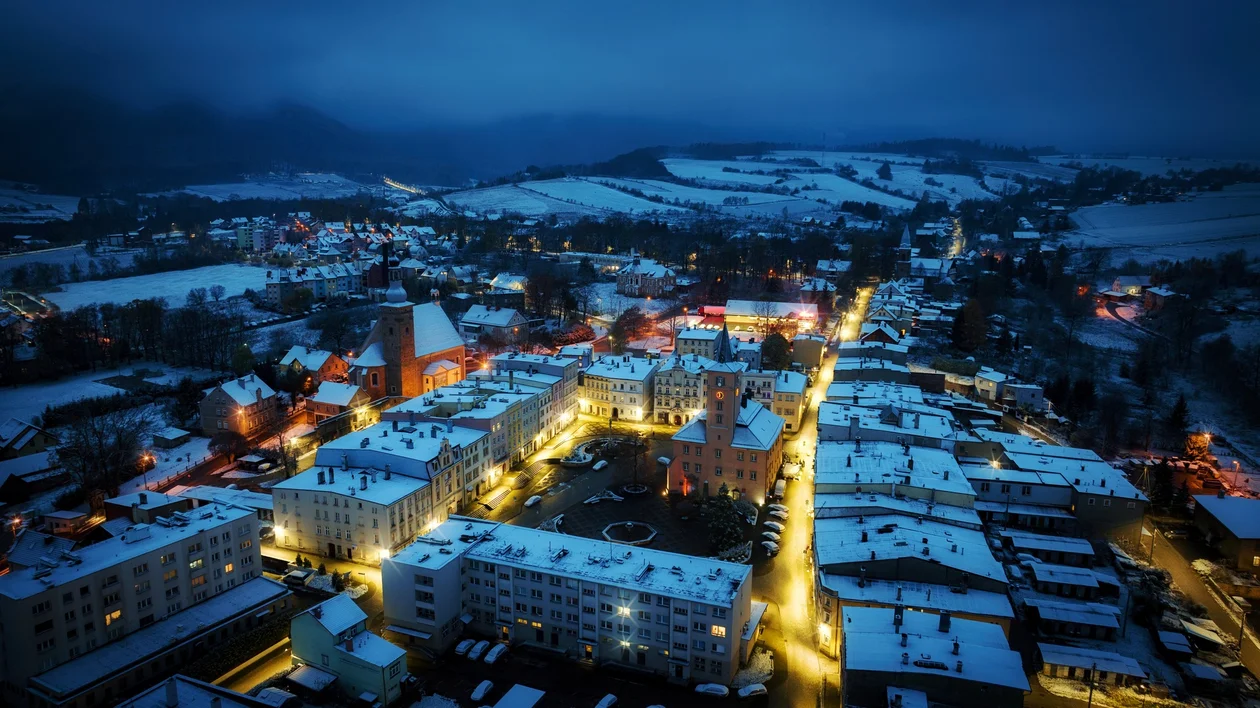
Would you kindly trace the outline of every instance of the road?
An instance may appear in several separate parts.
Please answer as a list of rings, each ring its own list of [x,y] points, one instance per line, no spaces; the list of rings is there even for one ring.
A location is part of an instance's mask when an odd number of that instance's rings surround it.
[[[1158,332],[1149,329],[1137,323],[1122,316],[1118,312],[1118,304],[1114,302],[1107,302],[1104,307],[1110,315],[1115,319],[1139,331],[1152,336],[1167,340],[1166,336]]]

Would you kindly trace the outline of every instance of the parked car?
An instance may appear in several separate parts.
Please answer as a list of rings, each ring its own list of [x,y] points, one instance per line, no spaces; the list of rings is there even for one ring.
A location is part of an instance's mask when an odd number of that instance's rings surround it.
[[[528,508],[533,507],[541,503],[542,497],[538,495],[534,495],[525,500],[524,506]]]
[[[777,555],[780,549],[779,545],[772,541],[763,541],[761,544],[763,548],[767,551],[768,555],[773,556]]]
[[[600,471],[608,467],[608,462],[605,460],[601,460],[593,465],[592,470],[595,471]]]
[[[483,680],[473,691],[470,697],[472,701],[479,701],[486,697],[493,688],[493,683],[488,680]]]
[[[777,519],[784,521],[788,520],[789,514],[786,512],[778,510],[768,510],[768,515]]]
[[[483,661],[488,664],[494,664],[501,656],[507,652],[508,648],[507,644],[495,644],[487,653]]]
[[[776,503],[772,503],[770,504],[766,504],[766,509],[773,511],[781,511],[785,513],[789,513],[789,508],[784,505]]]
[[[467,657],[471,660],[476,661],[482,657],[489,647],[490,643],[485,640],[483,640],[476,643],[472,649],[468,652]]]
[[[606,694],[595,706],[595,708],[611,708],[617,704],[617,697],[612,694]]]
[[[474,647],[478,640],[470,639],[466,639],[459,642],[455,649],[456,656],[465,656]]]
[[[744,699],[759,696],[767,695],[768,691],[764,685],[759,683],[755,683],[746,686],[738,690],[737,694],[739,698]]]
[[[725,697],[729,695],[729,689],[724,685],[713,683],[702,683],[695,686],[695,692],[699,694],[717,697]]]
[[[765,531],[760,535],[767,540],[772,541],[777,543],[781,540],[781,536],[777,533],[772,531]]]
[[[776,532],[781,533],[785,530],[785,526],[782,524],[775,521],[766,521],[763,525],[768,528]]]
[[[1171,529],[1163,532],[1165,537],[1169,539],[1183,539],[1188,538],[1188,532],[1184,529]]]

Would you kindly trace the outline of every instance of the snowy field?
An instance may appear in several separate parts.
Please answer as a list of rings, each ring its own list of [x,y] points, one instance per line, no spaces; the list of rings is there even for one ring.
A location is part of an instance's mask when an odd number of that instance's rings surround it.
[[[0,409],[6,416],[28,421],[35,416],[42,414],[46,406],[55,406],[86,398],[112,396],[125,390],[100,382],[111,377],[131,375],[135,369],[160,370],[160,374],[144,380],[162,384],[172,384],[187,375],[197,379],[216,375],[212,371],[191,367],[170,367],[150,362],[142,362],[129,367],[113,370],[102,369],[52,381],[39,382],[21,386],[0,388]]]
[[[637,306],[646,313],[653,314],[660,313],[677,304],[676,300],[668,298],[653,298],[649,300],[645,298],[629,297],[616,293],[616,282],[599,282],[591,285],[592,296],[590,305],[593,312],[597,312],[603,317],[614,318],[632,307]]]
[[[1018,175],[1033,179],[1043,179],[1064,182],[1073,182],[1078,170],[1054,164],[1049,164],[1042,162],[1002,161],[989,161],[983,163],[983,168],[987,175],[1008,179]],[[985,182],[992,183],[992,179]]]
[[[430,214],[441,215],[446,215],[451,213],[449,208],[437,200],[426,198],[408,202],[399,207],[399,213],[404,216],[418,217]]]
[[[1253,257],[1260,254],[1260,185],[1232,185],[1219,192],[1202,193],[1187,201],[1133,206],[1121,205],[1104,205],[1084,208],[1070,215],[1077,228],[1064,237],[1070,246],[1123,248],[1125,258],[1132,257],[1141,262],[1152,262],[1162,258],[1183,259],[1195,256],[1207,257],[1242,248]]]
[[[541,217],[551,214],[585,216],[605,216],[611,213],[644,214],[654,212],[669,214],[684,214],[690,210],[658,204],[623,193],[609,187],[577,179],[557,179],[463,191],[445,195],[446,202],[477,212],[487,214],[517,213],[528,217]]]
[[[564,202],[582,205],[606,212],[615,212],[631,214],[641,214],[654,212],[667,213],[688,213],[689,210],[656,203],[622,192],[607,186],[590,181],[569,178],[525,183],[519,186],[528,191],[533,191]]]
[[[85,247],[79,245],[0,256],[0,276],[14,268],[29,264],[42,263],[59,265],[68,270],[72,264],[77,264],[83,274],[87,274],[89,261],[95,261],[99,265],[102,260],[111,257],[117,259],[120,267],[125,268],[132,266],[135,255],[141,253],[140,249],[118,249],[114,250],[98,249],[96,256],[89,256]]]
[[[172,193],[184,193],[208,198],[219,202],[249,199],[292,200],[303,198],[335,198],[352,196],[368,188],[363,185],[335,174],[308,173],[289,178],[274,178],[249,182],[202,185],[191,185]]]
[[[661,161],[670,173],[678,177],[735,186],[744,184],[759,185],[773,184],[781,178],[771,175],[748,174],[749,171],[761,170],[770,171],[782,167],[778,165],[747,161],[718,161],[687,159],[665,159]],[[737,173],[722,171],[727,167],[741,171]]]
[[[16,188],[9,183],[2,183],[0,187],[0,222],[15,223],[36,223],[61,220],[69,220],[78,209],[79,197],[60,195],[37,194]]]
[[[788,195],[749,191],[738,191],[700,188],[681,185],[655,180],[646,180],[600,177],[591,177],[589,181],[605,185],[612,185],[619,188],[638,190],[649,196],[658,196],[669,202],[680,200],[684,202],[699,202],[718,207],[723,207],[723,200],[731,197],[746,198],[750,204],[764,204],[778,202],[792,201],[796,198]]]
[[[870,179],[878,185],[903,192],[917,201],[926,191],[931,199],[947,201],[953,207],[965,199],[996,199],[995,194],[981,186],[976,179],[963,175],[939,174],[925,174],[920,170],[924,159],[900,155],[877,153],[822,153],[802,151],[778,151],[772,154],[783,159],[808,158],[830,169],[842,163],[851,166],[857,171],[857,180]],[[877,171],[885,161],[889,162],[893,179],[889,181],[879,179]],[[942,187],[930,185],[925,182],[929,178],[941,183]],[[804,175],[811,178],[817,175]]]
[[[136,299],[159,297],[165,298],[169,306],[182,306],[190,289],[220,284],[226,288],[225,297],[240,296],[247,288],[265,292],[265,268],[236,264],[201,267],[194,269],[136,276],[103,281],[82,282],[63,285],[63,292],[48,293],[44,296],[62,309],[71,309],[85,305],[107,303],[124,304]]]
[[[802,189],[800,196],[810,200],[822,199],[837,206],[845,201],[874,202],[883,206],[899,210],[910,210],[916,205],[914,201],[869,188],[834,174],[825,173],[794,174],[794,180],[787,183],[789,187]]]
[[[1164,175],[1170,170],[1177,171],[1188,169],[1196,172],[1209,169],[1231,167],[1240,162],[1255,166],[1260,164],[1253,160],[1221,160],[1201,158],[1176,158],[1135,156],[1124,158],[1098,158],[1058,155],[1038,158],[1044,163],[1058,165],[1069,163],[1079,163],[1086,167],[1101,166],[1114,166],[1141,173],[1145,176]]]

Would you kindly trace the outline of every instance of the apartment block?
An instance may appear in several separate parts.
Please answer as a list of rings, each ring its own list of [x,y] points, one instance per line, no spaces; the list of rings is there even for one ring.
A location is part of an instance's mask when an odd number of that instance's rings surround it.
[[[660,362],[627,355],[610,355],[599,358],[583,371],[579,381],[579,399],[580,409],[583,414],[614,420],[645,421],[651,419],[653,399],[654,376]]]
[[[757,622],[752,618],[751,570],[748,566],[465,518],[452,518],[382,565],[386,630],[405,642],[441,653],[465,633],[544,648],[593,665],[616,664],[654,673],[677,682],[729,682],[751,650]]]

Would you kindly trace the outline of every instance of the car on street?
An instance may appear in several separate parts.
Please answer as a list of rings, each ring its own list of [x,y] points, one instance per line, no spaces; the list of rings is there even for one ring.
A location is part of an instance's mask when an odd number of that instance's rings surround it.
[[[507,652],[508,648],[507,644],[497,644],[488,651],[483,661],[488,664],[494,664],[501,656]]]
[[[470,639],[466,639],[459,642],[455,649],[456,656],[465,656],[474,647],[478,640]]]
[[[489,647],[490,642],[483,640],[476,643],[472,649],[468,652],[467,657],[471,660],[476,661],[482,657]]]
[[[788,519],[789,515],[788,513],[783,511],[777,510],[771,510],[767,512],[769,516],[773,517],[777,519],[785,521]]]
[[[746,686],[738,690],[737,695],[740,699],[745,699],[757,696],[762,696],[767,695],[768,691],[764,685],[759,683],[755,683]]]
[[[785,530],[785,526],[779,522],[773,521],[766,521],[763,525],[768,528],[776,532],[781,533]]]
[[[493,683],[488,680],[483,680],[473,691],[470,697],[472,701],[480,701],[488,695],[493,688]]]
[[[716,697],[725,697],[729,695],[729,689],[724,685],[713,683],[702,683],[695,686],[695,692],[699,694]]]
[[[595,471],[600,471],[608,467],[608,462],[605,460],[601,460],[593,465],[592,470]]]
[[[606,694],[595,706],[595,708],[611,708],[617,704],[617,697],[612,694]]]
[[[781,511],[785,513],[789,511],[788,507],[784,505],[775,503],[766,504],[766,509],[772,511]]]
[[[764,539],[778,543],[781,540],[781,536],[777,533],[772,531],[764,531],[761,535]]]
[[[525,507],[530,508],[535,506],[541,503],[542,497],[538,495],[533,495],[526,500],[524,504]]]
[[[761,544],[763,548],[767,551],[768,555],[773,556],[777,555],[780,549],[779,545],[772,541],[763,541]]]

